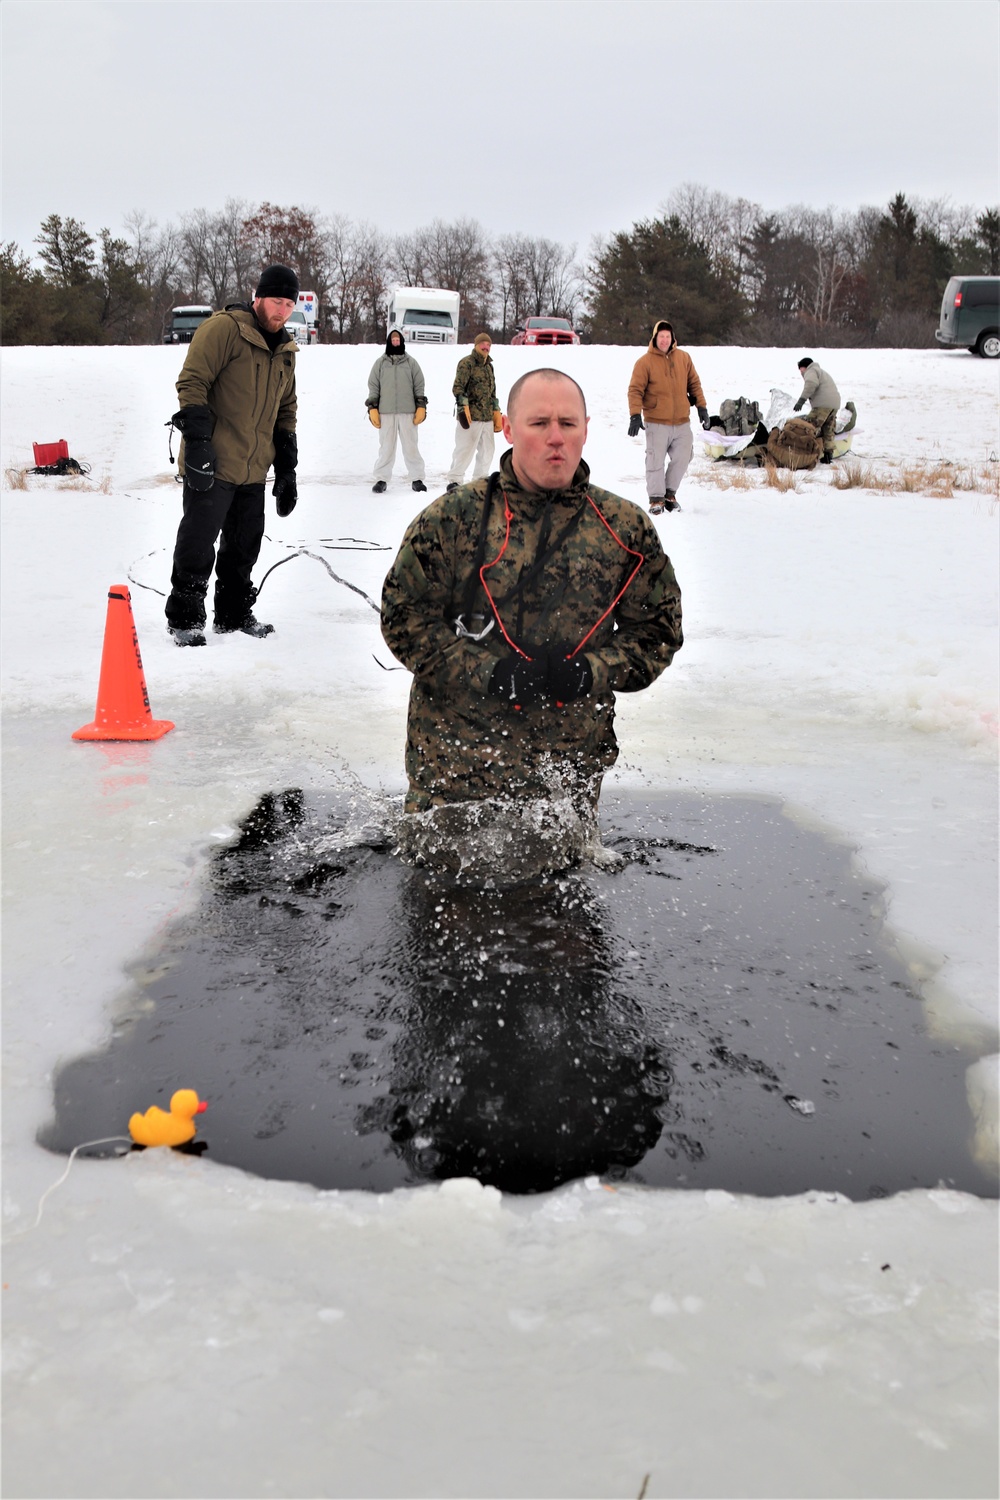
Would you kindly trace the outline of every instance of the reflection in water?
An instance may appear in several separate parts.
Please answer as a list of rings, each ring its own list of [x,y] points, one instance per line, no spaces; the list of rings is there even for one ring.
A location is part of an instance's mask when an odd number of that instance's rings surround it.
[[[544,1191],[577,1176],[599,1173],[615,1176],[639,1162],[657,1141],[661,1127],[657,1109],[666,1099],[668,1071],[644,1035],[638,1005],[616,992],[613,964],[598,905],[581,884],[565,879],[497,892],[443,885],[414,877],[404,895],[409,995],[393,1048],[387,1092],[360,1113],[360,1129],[387,1131],[415,1175],[426,1178],[470,1176],[512,1192]]]

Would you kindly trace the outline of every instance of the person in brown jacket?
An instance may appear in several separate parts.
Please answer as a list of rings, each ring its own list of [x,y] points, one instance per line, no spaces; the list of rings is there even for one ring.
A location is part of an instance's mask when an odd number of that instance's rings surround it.
[[[168,629],[178,646],[205,646],[207,584],[215,566],[214,629],[221,633],[239,632],[259,639],[271,634],[274,627],[256,620],[252,610],[257,595],[250,578],[260,550],[265,524],[264,482],[273,463],[278,516],[289,516],[296,503],[297,438],[296,433],[295,341],[284,325],[297,304],[298,282],[292,269],[277,264],[262,272],[252,305],[234,303],[205,321],[194,334],[177,385],[180,408],[171,423],[183,434],[178,463],[184,481],[183,512],[174,549],[170,591],[165,608]]]
[[[646,482],[650,513],[654,515],[680,509],[675,493],[692,459],[693,445],[689,413],[690,407],[695,406],[703,428],[708,428],[708,412],[699,378],[689,355],[677,347],[671,323],[660,319],[655,325],[647,353],[636,362],[628,389],[630,419],[628,436],[636,436],[646,422]]]

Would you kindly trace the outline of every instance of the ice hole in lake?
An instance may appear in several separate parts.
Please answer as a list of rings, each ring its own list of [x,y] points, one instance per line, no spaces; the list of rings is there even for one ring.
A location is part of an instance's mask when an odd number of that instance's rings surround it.
[[[261,1176],[377,1192],[462,1175],[514,1192],[538,1192],[589,1174],[653,1187],[710,1188],[769,1195],[828,1189],[858,1200],[939,1184],[994,1197],[997,1182],[973,1159],[964,1074],[974,1055],[927,1034],[920,996],[884,933],[880,887],[857,871],[848,849],[793,822],[772,799],[687,795],[607,797],[602,805],[603,844],[621,857],[614,871],[592,865],[505,888],[484,888],[402,863],[384,829],[360,829],[336,794],[323,798],[292,790],[264,795],[233,841],[212,857],[199,909],[175,923],[159,952],[133,967],[130,999],[105,1050],[66,1062],[55,1075],[53,1117],[38,1139],[56,1152],[123,1131],[131,1113],[190,1085],[210,1102],[192,1149]]]

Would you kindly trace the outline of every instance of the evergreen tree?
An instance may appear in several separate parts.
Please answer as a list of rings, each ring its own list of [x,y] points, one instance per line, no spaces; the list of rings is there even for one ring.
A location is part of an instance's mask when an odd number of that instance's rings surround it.
[[[895,313],[915,313],[931,319],[937,312],[944,289],[953,267],[954,260],[951,248],[928,225],[920,226],[917,213],[900,192],[894,198],[878,221],[868,253],[865,271],[868,284],[872,288],[874,308],[879,317]]]
[[[13,240],[0,246],[0,343],[7,345],[46,344],[52,342],[52,314],[50,289],[40,271],[32,266],[30,260]]]
[[[113,237],[107,229],[101,229],[99,236],[101,254],[96,277],[101,293],[99,320],[103,334],[102,343],[129,343],[145,341],[146,331],[143,319],[151,297],[142,282],[142,268],[125,240]]]
[[[976,240],[982,251],[983,260],[981,274],[996,275],[1000,274],[1000,210],[989,209],[976,218]]]
[[[72,218],[64,219],[53,213],[43,221],[36,239],[47,285],[52,313],[52,341],[58,344],[82,345],[104,343],[100,319],[102,296],[97,274],[94,241],[81,223]]]
[[[589,273],[589,330],[594,343],[639,344],[649,341],[655,320],[663,317],[672,323],[678,343],[700,344],[719,343],[744,315],[745,306],[729,269],[713,270],[708,250],[685,229],[677,215],[635,223],[630,232],[619,232],[598,252]]]
[[[39,248],[39,256],[45,269],[46,279],[55,286],[70,288],[87,286],[94,278],[96,270],[95,242],[81,223],[72,218],[64,219],[53,213],[43,221],[35,241]]]
[[[1000,211],[991,208],[976,216],[972,230],[959,241],[955,250],[955,272],[972,275],[1000,275]]]

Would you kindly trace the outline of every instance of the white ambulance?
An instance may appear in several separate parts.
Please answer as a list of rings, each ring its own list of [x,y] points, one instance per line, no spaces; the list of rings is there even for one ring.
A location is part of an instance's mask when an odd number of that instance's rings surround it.
[[[307,328],[307,340],[310,344],[318,342],[319,336],[319,299],[314,291],[300,291],[298,295],[298,310],[302,312]]]

